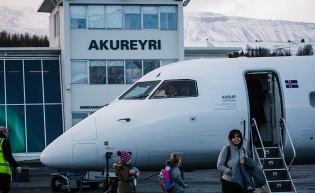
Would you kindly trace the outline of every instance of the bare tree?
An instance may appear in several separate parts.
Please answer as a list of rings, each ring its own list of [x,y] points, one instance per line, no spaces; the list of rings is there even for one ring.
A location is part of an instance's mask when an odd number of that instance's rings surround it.
[[[296,55],[299,56],[309,55],[313,55],[314,51],[313,53],[313,48],[311,44],[305,44],[303,48],[300,46],[297,51]]]

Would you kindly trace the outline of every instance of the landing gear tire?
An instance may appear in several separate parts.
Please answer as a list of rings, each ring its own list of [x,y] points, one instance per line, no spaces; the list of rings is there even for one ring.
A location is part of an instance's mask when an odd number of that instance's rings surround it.
[[[70,189],[69,192],[71,193],[75,193],[76,189]]]
[[[54,176],[51,181],[51,188],[55,191],[57,191],[61,189],[60,177],[58,176]]]
[[[119,193],[118,188],[118,180],[114,180],[112,184],[108,183],[104,183],[103,189],[103,193]]]
[[[90,187],[90,188],[95,189],[99,187],[99,183],[97,182],[92,182],[88,184]]]
[[[110,184],[107,183],[106,185],[104,182],[103,189],[102,193],[111,193],[111,189]]]
[[[119,193],[118,188],[118,179],[117,181],[115,180],[112,185],[111,192],[112,193]]]

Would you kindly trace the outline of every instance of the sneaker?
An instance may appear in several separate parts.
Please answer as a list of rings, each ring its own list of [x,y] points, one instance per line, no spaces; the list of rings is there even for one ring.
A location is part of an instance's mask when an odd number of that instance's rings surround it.
[[[248,186],[247,189],[248,192],[253,192],[253,187],[252,186]]]

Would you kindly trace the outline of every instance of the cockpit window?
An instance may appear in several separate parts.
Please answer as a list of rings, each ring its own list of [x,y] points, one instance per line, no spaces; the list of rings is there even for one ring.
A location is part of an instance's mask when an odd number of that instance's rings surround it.
[[[315,108],[315,92],[311,92],[310,95],[310,105]]]
[[[134,99],[140,99],[144,100],[148,95],[149,97],[150,92],[158,85],[160,81],[150,81],[148,82],[139,82],[134,85],[128,90],[120,97],[119,98],[120,100],[127,99],[127,100]]]
[[[191,97],[196,97],[198,96],[198,92],[197,83],[195,80],[190,80],[184,79],[182,80],[165,80],[154,93],[150,98],[151,99],[170,98],[170,97],[174,98]]]

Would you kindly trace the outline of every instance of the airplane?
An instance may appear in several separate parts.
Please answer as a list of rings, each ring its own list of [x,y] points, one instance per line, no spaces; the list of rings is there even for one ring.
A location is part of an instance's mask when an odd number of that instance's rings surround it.
[[[106,160],[105,156],[106,152],[114,153],[109,161],[110,165],[120,160],[116,154],[117,149],[132,152],[132,164],[141,170],[159,170],[164,167],[165,162],[174,151],[182,155],[182,167],[187,170],[206,169],[216,167],[218,156],[223,146],[227,145],[229,131],[233,129],[239,129],[244,136],[243,146],[251,155],[254,149],[251,129],[259,129],[261,146],[282,146],[285,157],[290,160],[296,152],[295,160],[301,163],[315,159],[315,56],[292,56],[288,57],[218,59],[202,59],[182,61],[156,69],[145,75],[113,101],[68,130],[56,139],[44,149],[40,156],[40,161],[45,165],[51,167],[75,170],[98,171],[104,170]],[[264,107],[265,122],[258,125],[250,114],[249,90],[248,83],[251,76],[255,77],[266,92],[263,103]],[[170,95],[170,84],[175,85],[176,95]]]

